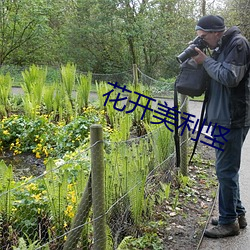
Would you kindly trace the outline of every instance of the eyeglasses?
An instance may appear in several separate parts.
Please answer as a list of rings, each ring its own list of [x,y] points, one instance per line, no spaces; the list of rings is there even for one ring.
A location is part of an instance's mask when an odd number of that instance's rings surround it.
[[[206,38],[208,34],[215,33],[213,32],[207,32],[199,36],[200,38],[205,39]]]

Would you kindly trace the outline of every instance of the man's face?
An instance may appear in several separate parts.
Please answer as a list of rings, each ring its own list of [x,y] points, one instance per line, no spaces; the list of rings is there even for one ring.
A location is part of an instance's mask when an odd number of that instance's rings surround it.
[[[197,30],[196,32],[198,36],[202,38],[207,43],[209,48],[211,49],[215,49],[218,45],[219,39],[220,41],[221,33],[222,32],[208,32],[201,30]]]

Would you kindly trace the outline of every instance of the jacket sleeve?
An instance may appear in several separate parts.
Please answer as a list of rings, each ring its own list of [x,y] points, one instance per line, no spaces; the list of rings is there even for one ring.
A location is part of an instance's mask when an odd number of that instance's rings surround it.
[[[242,80],[248,69],[249,65],[250,56],[248,43],[247,43],[242,36],[241,38],[235,39],[228,48],[227,47],[223,58],[219,57],[217,61],[210,57],[207,57],[204,62],[203,65],[205,69],[208,73],[210,77],[214,79],[217,82],[228,87],[237,87],[241,80]]]

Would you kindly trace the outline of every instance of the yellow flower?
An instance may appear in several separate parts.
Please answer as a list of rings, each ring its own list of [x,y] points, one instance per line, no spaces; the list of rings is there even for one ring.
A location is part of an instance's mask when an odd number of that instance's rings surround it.
[[[9,135],[10,134],[8,130],[4,130],[3,133],[5,135]]]
[[[65,215],[66,215],[70,217],[71,218],[75,217],[74,216],[73,207],[72,205],[68,205],[65,212],[64,211]]]
[[[46,147],[43,147],[43,150],[42,150],[46,157],[48,157],[49,154]]]
[[[41,199],[41,193],[38,194],[34,195],[31,196],[37,201],[40,201]]]
[[[38,152],[36,152],[36,158],[40,159],[41,157],[40,153]]]
[[[16,151],[15,149],[13,155],[17,155],[22,153],[22,151],[20,151],[16,149]]]
[[[12,209],[12,213],[13,212],[17,211],[17,208],[13,207]]]
[[[30,183],[30,184],[26,186],[26,189],[29,191],[33,191],[37,190],[37,185],[33,183]]]
[[[74,194],[71,198],[72,203],[76,203],[76,196]]]

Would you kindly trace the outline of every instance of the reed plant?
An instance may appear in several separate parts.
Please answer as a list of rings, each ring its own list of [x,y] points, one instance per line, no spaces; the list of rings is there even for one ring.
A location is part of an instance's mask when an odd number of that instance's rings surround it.
[[[13,200],[14,199],[13,194],[9,191],[13,188],[14,184],[13,170],[11,165],[7,166],[6,165],[3,160],[1,161],[0,162],[0,214],[5,216],[5,222],[9,223],[12,214]]]
[[[98,94],[99,108],[101,110],[106,110],[106,107],[104,106],[105,100],[106,99],[103,95],[107,93],[107,92],[111,90],[109,89],[108,88],[107,83],[102,81],[101,82],[97,83],[99,82],[94,83],[96,84],[97,96]]]
[[[112,154],[106,154],[106,186],[106,200],[108,209],[114,203],[122,197],[127,197],[122,199],[125,204],[126,210],[131,212],[134,221],[137,226],[142,218],[142,214],[145,208],[144,203],[144,191],[146,180],[148,173],[148,169],[149,163],[152,158],[151,154],[149,150],[148,139],[142,139],[136,140],[120,142],[112,142],[110,146]]]
[[[52,218],[55,226],[56,234],[56,235],[60,235],[64,232],[63,231],[65,219],[65,215],[64,210],[65,212],[67,208],[67,204],[68,182],[68,177],[65,171],[63,174],[61,170],[56,170],[56,166],[53,160],[49,159],[46,165],[46,171],[47,173],[45,178],[43,179],[44,183],[47,193],[49,202],[48,203],[51,213]]]
[[[108,101],[107,98],[109,99],[113,99],[117,96],[117,92],[112,90],[109,85],[105,82],[99,82],[101,83],[96,83],[96,87],[99,101],[99,106],[100,110],[104,110],[106,113],[107,121],[109,125],[113,128],[114,128],[115,118],[117,114],[117,113],[114,107],[113,103]],[[108,95],[108,93],[111,92],[109,97]],[[121,108],[122,103],[121,105],[117,108]],[[107,104],[104,106],[105,102]]]
[[[0,115],[7,116],[9,108],[9,98],[11,91],[12,84],[12,80],[10,74],[8,73],[5,75],[0,75]]]
[[[76,80],[76,65],[75,65],[71,63],[67,63],[66,66],[61,66],[61,75],[62,85],[66,92],[67,96],[68,96],[70,101],[73,103],[72,98],[72,93],[74,89]]]
[[[114,129],[110,136],[111,141],[124,141],[129,140],[133,123],[133,116],[130,114],[125,114],[121,112],[116,111],[114,116],[113,123]]]
[[[152,111],[148,110],[144,111],[146,110],[143,108],[146,106],[148,102],[148,99],[145,97],[141,97],[140,100],[139,104],[143,106],[142,108],[141,106],[137,106],[133,112],[134,118],[134,124],[140,125],[141,123],[142,118],[144,122],[145,123],[149,123],[152,117]],[[151,90],[141,84],[136,84],[138,85],[129,85],[129,90],[133,91],[132,92],[131,98],[134,99],[135,102],[139,96],[134,92],[136,92],[140,94],[142,94],[148,97],[151,97],[152,95]],[[148,107],[148,108],[152,108],[152,101],[150,101]],[[130,109],[131,109],[134,107],[132,106]]]
[[[145,124],[146,129],[148,134],[151,141],[151,144],[153,148],[155,163],[158,164],[165,161],[170,155],[173,152],[174,146],[173,132],[168,129],[164,124]]]
[[[24,110],[26,115],[33,118],[37,115],[36,114],[40,112],[41,102],[42,104],[43,93],[44,87],[46,82],[47,68],[42,68],[35,65],[32,65],[29,69],[22,72],[23,79],[23,83],[21,83],[21,86],[24,92],[23,103],[24,101]]]
[[[53,110],[54,97],[55,93],[56,84],[55,83],[53,84],[45,87],[47,88],[44,89],[44,93],[43,100],[45,107],[47,115],[48,114],[50,114]]]
[[[58,83],[55,83],[55,88],[53,100],[53,115],[55,120],[58,121],[66,120],[68,122],[72,120],[74,114],[73,109],[72,102],[71,104],[70,98],[66,93],[64,87]]]
[[[81,74],[78,79],[79,85],[78,83],[77,92],[76,101],[79,111],[83,109],[88,107],[89,97],[91,88],[92,78],[92,73],[90,72],[88,72],[87,75],[85,75]]]
[[[141,138],[139,144],[132,144],[132,159],[135,159],[131,163],[130,170],[127,177],[128,183],[128,192],[130,204],[130,208],[132,213],[135,224],[139,225],[142,220],[143,211],[146,211],[144,196],[145,196],[145,189],[147,176],[149,172],[149,163],[151,158],[150,153],[148,150],[148,145],[147,139],[143,139]]]

